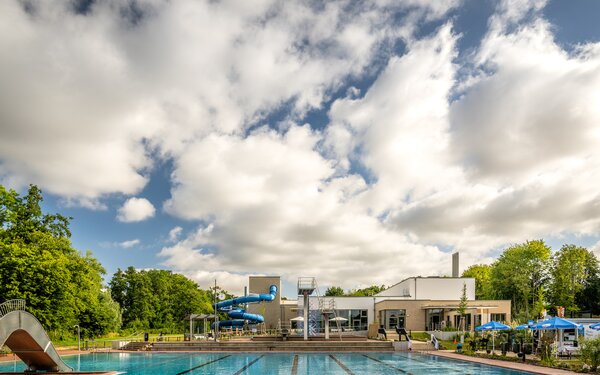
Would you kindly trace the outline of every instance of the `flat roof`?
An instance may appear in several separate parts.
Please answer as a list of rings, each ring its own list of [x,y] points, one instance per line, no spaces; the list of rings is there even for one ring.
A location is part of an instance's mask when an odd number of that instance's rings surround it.
[[[422,306],[421,309],[447,309],[445,308],[455,309],[460,308],[458,304],[454,305],[432,305]],[[495,309],[500,307],[498,306],[467,306],[466,308],[467,310],[478,309]]]

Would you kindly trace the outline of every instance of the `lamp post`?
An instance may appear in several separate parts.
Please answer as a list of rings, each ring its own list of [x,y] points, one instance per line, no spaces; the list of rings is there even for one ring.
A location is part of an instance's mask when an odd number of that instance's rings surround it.
[[[219,331],[219,318],[217,308],[217,299],[218,301],[217,292],[217,281],[215,278],[214,297],[214,304],[215,324],[215,332],[214,339],[215,343],[218,339]]]
[[[77,324],[72,327],[77,327],[78,337],[78,351],[80,351],[80,328],[79,324]]]

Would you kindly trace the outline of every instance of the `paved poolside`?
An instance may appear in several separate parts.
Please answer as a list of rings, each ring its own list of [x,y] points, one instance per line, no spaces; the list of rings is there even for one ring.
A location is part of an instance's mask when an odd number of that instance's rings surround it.
[[[441,351],[433,351],[423,352],[426,354],[436,355],[441,357],[473,362],[516,370],[526,371],[537,374],[550,375],[577,374],[576,372],[550,368],[528,364],[483,358],[473,357],[456,353],[452,351],[439,350]]]

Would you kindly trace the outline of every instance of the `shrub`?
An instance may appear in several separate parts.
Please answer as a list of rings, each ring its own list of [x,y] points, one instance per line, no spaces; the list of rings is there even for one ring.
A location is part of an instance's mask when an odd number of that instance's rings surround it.
[[[553,367],[551,366],[555,365],[556,359],[553,354],[553,346],[554,340],[548,336],[544,335],[540,340],[539,345],[539,349],[540,363],[546,366]]]
[[[596,369],[600,364],[600,337],[591,339],[583,340],[580,344],[581,361],[585,364],[590,366],[592,370],[596,370]]]

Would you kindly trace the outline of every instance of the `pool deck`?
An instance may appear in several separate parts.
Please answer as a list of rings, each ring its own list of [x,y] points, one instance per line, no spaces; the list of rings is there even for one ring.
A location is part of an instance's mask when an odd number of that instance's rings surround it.
[[[528,364],[483,358],[473,357],[456,353],[452,351],[439,350],[441,351],[432,351],[426,352],[423,354],[435,355],[446,358],[455,359],[499,367],[521,371],[525,371],[537,374],[550,375],[577,374],[577,373],[570,371],[550,368]]]

